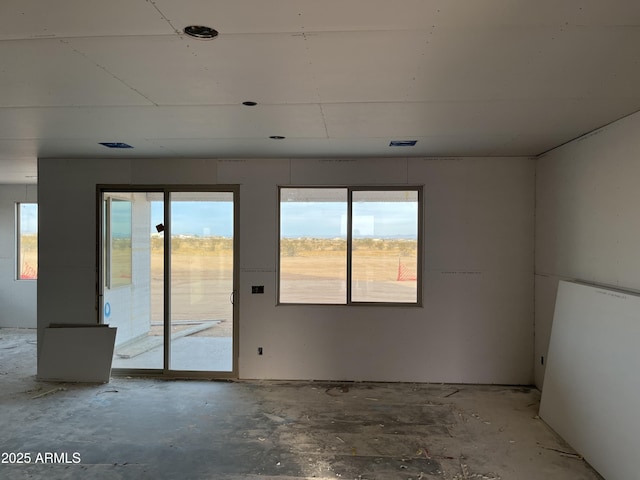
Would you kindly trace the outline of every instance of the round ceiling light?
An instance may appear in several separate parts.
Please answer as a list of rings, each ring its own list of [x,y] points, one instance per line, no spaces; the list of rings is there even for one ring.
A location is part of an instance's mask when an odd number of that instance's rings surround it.
[[[218,36],[218,31],[212,28],[205,26],[195,25],[191,25],[184,28],[183,30],[185,34],[195,38],[202,39],[212,39]]]
[[[245,101],[241,103],[246,106],[256,106],[257,104],[257,102],[253,101]]]

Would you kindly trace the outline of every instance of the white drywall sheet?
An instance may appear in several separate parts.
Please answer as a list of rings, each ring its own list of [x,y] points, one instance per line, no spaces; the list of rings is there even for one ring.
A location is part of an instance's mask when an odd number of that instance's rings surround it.
[[[540,416],[602,475],[610,480],[638,478],[637,460],[640,456],[640,384],[637,379],[640,368],[640,350],[637,345],[640,338],[640,297],[624,292],[563,281],[559,283],[540,410]]]
[[[38,378],[44,380],[78,382],[95,382],[108,383],[110,378],[112,359],[116,334],[116,328],[99,325],[84,326],[45,328],[43,336],[42,345],[38,368]]]

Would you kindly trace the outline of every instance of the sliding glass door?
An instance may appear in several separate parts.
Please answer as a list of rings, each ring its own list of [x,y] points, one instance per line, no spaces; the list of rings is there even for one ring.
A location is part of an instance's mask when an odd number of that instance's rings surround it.
[[[170,282],[171,286],[170,317],[172,332],[170,343],[170,369],[175,370],[202,371],[233,371],[233,254],[234,250],[233,233],[234,221],[233,192],[171,192],[170,197],[171,238],[170,245]]]
[[[100,233],[100,269],[99,296],[102,322],[118,328],[113,363],[115,369],[140,370],[177,376],[213,376],[230,377],[236,374],[236,338],[234,298],[235,289],[236,189],[190,190],[167,188],[153,190],[101,187],[99,200],[102,219]]]

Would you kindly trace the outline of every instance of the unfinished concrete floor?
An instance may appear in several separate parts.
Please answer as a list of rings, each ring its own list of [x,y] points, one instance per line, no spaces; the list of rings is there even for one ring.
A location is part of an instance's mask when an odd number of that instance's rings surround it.
[[[236,382],[182,381],[124,378],[113,378],[110,384],[92,385],[46,383],[35,380],[36,350],[34,331],[0,329],[0,454],[0,478],[5,479],[240,479],[291,480],[304,478],[337,479],[500,479],[509,480],[554,479],[593,480],[601,478],[537,417],[540,394],[536,389],[515,387],[419,384],[242,381]],[[29,452],[31,464],[4,464]],[[38,461],[62,461],[68,463],[34,463]]]

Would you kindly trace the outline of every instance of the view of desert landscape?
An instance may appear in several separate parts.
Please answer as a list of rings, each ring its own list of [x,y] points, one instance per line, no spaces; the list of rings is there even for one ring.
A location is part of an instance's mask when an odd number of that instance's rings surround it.
[[[177,237],[172,239],[171,274],[171,308],[172,328],[174,332],[186,328],[189,322],[203,321],[212,322],[212,327],[193,334],[199,336],[231,337],[233,325],[232,308],[233,276],[233,239],[225,237]],[[162,237],[154,236],[152,240],[151,257],[151,301],[153,330],[162,333],[163,306],[164,250]]]
[[[172,239],[171,288],[172,321],[177,325],[186,321],[221,321],[216,326],[195,335],[227,336],[231,334],[233,277],[233,240],[225,237],[178,237]],[[281,239],[280,290],[280,302],[285,303],[346,303],[346,239],[299,238],[301,239]],[[354,239],[353,264],[353,295],[355,301],[374,302],[416,302],[417,256],[417,241],[403,239]],[[163,246],[162,237],[152,237],[151,263],[152,275],[152,323],[162,322],[163,294]]]
[[[174,235],[171,240],[171,344],[181,356],[190,350],[192,360],[184,358],[182,370],[222,370],[210,359],[225,352],[224,356],[231,355],[231,341],[233,334],[233,238],[220,236]],[[273,298],[273,303],[347,304],[347,241],[343,238],[304,238],[282,238],[280,245],[279,299]],[[417,303],[417,241],[409,239],[391,239],[361,238],[353,239],[352,262],[352,301],[368,303]],[[151,327],[146,336],[123,344],[116,352],[116,366],[122,368],[156,368],[161,366],[162,339],[164,335],[164,235],[153,233],[150,238],[151,246],[150,252],[151,282],[149,293],[151,306]],[[112,275],[120,277],[121,283],[131,283],[131,250],[129,241],[119,240],[112,243]]]
[[[233,337],[233,239],[228,237],[175,236],[171,242],[171,307],[172,333],[179,334],[199,324],[204,327],[188,335],[194,337]],[[346,253],[347,249],[346,238],[282,238],[280,245],[280,303],[293,303],[346,304]],[[353,274],[352,299],[357,302],[398,302],[415,303],[417,298],[417,241],[407,239],[384,239],[366,238],[353,240],[352,270]],[[150,336],[162,336],[164,332],[163,322],[164,238],[154,234],[151,238],[151,323]],[[117,280],[115,285],[125,285],[131,282],[131,250],[129,241],[121,239],[112,243],[112,277]],[[37,278],[37,234],[29,234],[22,237],[20,245],[21,255],[20,279]]]
[[[177,330],[182,322],[215,320],[221,322],[208,329],[194,335],[230,336],[232,324],[233,258],[233,240],[225,237],[178,237],[172,239],[171,274],[171,290],[172,320]],[[280,290],[280,302],[285,303],[346,303],[346,239],[299,238],[301,239],[281,239]],[[374,302],[416,302],[417,244],[416,240],[394,239],[360,239],[354,241],[353,262],[353,295],[355,301]],[[152,277],[152,323],[162,323],[163,295],[163,246],[162,237],[152,237],[151,263]]]
[[[346,287],[347,247],[345,239],[296,238],[282,238],[280,245],[280,302],[285,303],[346,303]],[[405,239],[384,239],[366,238],[353,240],[352,269],[352,300],[364,302],[416,302],[417,256],[417,241]]]
[[[20,252],[19,279],[37,279],[38,267],[37,240],[37,234],[23,234],[20,238]]]
[[[162,195],[146,192],[117,192],[108,194],[105,206],[105,276],[108,293],[115,303],[108,304],[121,327],[117,341],[117,356],[124,360],[160,350],[165,332],[165,317],[170,318],[171,346],[192,349],[197,342],[206,340],[230,342],[234,337],[234,300],[251,292],[234,292],[234,229],[233,194],[229,192],[171,192],[168,220]],[[274,304],[415,304],[419,302],[418,283],[418,190],[393,189],[377,191],[361,190],[349,193],[346,188],[296,188],[280,189],[280,233],[277,267],[272,286],[267,292]],[[169,312],[165,312],[165,278],[170,282]],[[209,346],[202,344],[203,363],[212,351]],[[165,259],[165,247],[171,248],[170,254]],[[164,237],[171,234],[169,245]],[[348,240],[346,231],[353,232]]]

